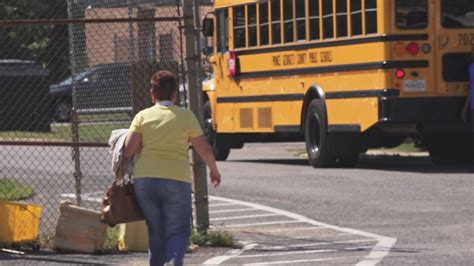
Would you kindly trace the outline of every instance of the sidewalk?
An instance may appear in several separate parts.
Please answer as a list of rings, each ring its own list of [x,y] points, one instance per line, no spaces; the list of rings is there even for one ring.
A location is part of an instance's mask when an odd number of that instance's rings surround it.
[[[253,203],[211,196],[209,207],[213,230],[219,230],[232,233],[235,238],[236,248],[200,248],[195,252],[186,254],[185,265],[246,265],[285,264],[289,265],[297,263],[312,264],[320,262],[336,264],[357,264],[358,262],[371,263],[379,261],[388,254],[396,240],[394,239],[358,230],[331,225],[312,220],[297,214]],[[0,265],[136,265],[148,265],[147,253],[122,253],[98,255],[62,254],[47,252],[30,252],[26,251],[25,254],[12,254],[0,252]]]

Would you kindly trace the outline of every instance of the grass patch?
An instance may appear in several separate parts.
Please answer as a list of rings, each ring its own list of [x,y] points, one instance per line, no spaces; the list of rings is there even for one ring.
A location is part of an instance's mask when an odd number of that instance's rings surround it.
[[[11,179],[3,178],[1,179],[0,180],[0,200],[10,201],[27,199],[32,197],[35,195],[34,190],[30,187],[18,181]]]
[[[44,250],[53,250],[55,246],[55,233],[53,232],[43,232],[45,233],[41,233],[40,238],[41,249]]]
[[[32,132],[16,131],[0,132],[0,140],[9,141],[23,141],[27,140],[40,141],[47,141],[70,142],[72,141],[72,132],[70,124],[52,124],[50,132]],[[79,126],[79,134],[81,142],[106,143],[110,137],[111,131],[115,129],[126,128],[130,127],[130,123],[122,122],[124,123],[102,124],[88,124]]]
[[[420,148],[416,147],[414,143],[412,142],[410,143],[403,143],[399,146],[394,148],[384,148],[380,150],[399,152],[420,152],[421,150]]]
[[[221,231],[211,231],[206,233],[202,233],[195,229],[192,229],[191,235],[189,239],[189,243],[192,244],[203,247],[203,246],[216,247],[230,247],[234,246],[234,239],[233,235],[227,232]]]
[[[118,243],[120,231],[120,227],[118,225],[114,227],[111,227],[107,226],[107,235],[104,244],[104,250],[107,251],[117,251],[118,249]]]
[[[120,113],[97,114],[79,114],[79,121],[84,122],[94,122],[115,121],[130,121],[134,118],[131,114],[124,112]]]
[[[394,148],[381,148],[369,149],[372,151],[384,151],[398,153],[410,153],[423,152],[423,149],[420,148],[416,146],[415,142],[409,139],[407,141],[398,146]],[[306,158],[308,157],[306,150],[298,150],[300,151],[296,151],[293,153],[295,157]]]

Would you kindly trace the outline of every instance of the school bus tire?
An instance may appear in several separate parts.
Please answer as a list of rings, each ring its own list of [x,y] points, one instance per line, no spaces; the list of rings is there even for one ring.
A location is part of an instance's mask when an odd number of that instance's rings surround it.
[[[426,145],[433,163],[438,166],[446,166],[463,164],[470,164],[474,163],[474,142],[471,137],[457,136],[442,135],[438,136],[432,136],[424,140]]]
[[[351,154],[345,154],[337,156],[335,165],[342,168],[351,168],[356,166],[359,161],[359,153],[353,153]]]
[[[225,161],[228,157],[230,153],[230,147],[224,144],[219,136],[220,135],[214,131],[212,124],[212,120],[213,118],[211,106],[209,101],[206,101],[203,107],[204,115],[204,134],[207,140],[211,146],[215,157],[217,161]]]
[[[335,158],[330,153],[328,147],[329,139],[327,121],[326,115],[323,110],[321,99],[313,99],[308,106],[305,118],[305,124],[304,133],[309,163],[315,168],[321,168],[333,166],[335,162]]]

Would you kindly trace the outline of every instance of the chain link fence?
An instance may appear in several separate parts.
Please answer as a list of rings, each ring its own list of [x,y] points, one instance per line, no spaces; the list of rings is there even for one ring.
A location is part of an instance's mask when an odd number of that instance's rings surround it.
[[[0,200],[19,200],[29,203],[41,205],[43,209],[40,226],[40,230],[44,235],[53,232],[59,213],[59,205],[62,200],[72,200],[87,208],[99,210],[102,197],[114,178],[110,170],[111,158],[107,141],[112,130],[129,127],[130,122],[136,112],[151,105],[148,92],[150,77],[155,70],[167,69],[176,74],[179,80],[179,105],[187,106],[186,77],[182,9],[180,0],[67,0],[14,1],[7,0],[0,3],[0,194]],[[211,10],[211,1],[201,1],[201,14]]]

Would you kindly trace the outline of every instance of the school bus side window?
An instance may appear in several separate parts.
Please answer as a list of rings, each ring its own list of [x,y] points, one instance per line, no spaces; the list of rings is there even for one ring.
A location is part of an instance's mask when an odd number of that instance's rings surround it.
[[[403,29],[422,29],[427,27],[428,23],[428,9],[427,0],[396,0],[396,23],[398,28]]]
[[[245,6],[241,6],[237,7],[233,7],[233,25],[234,35],[233,33],[234,41],[234,48],[241,48],[246,47],[245,28]]]
[[[248,43],[249,47],[257,46],[257,12],[255,3],[250,5],[249,4],[247,8],[248,10],[248,23],[247,21],[248,27]]]
[[[365,15],[366,19],[365,21],[366,33],[369,34],[377,33],[377,1],[375,0],[365,0]]]
[[[306,11],[305,0],[295,0],[296,20],[297,41],[302,41],[306,40]]]
[[[227,9],[219,9],[221,10],[216,10],[217,26],[217,51],[220,53],[224,53],[229,50],[229,46],[228,39],[229,41],[228,22],[228,13]]]
[[[361,0],[352,0],[351,3],[351,26],[352,36],[362,35],[362,5]]]
[[[285,43],[292,42],[294,41],[294,37],[293,16],[293,0],[284,0],[283,12],[284,14],[284,41]]]
[[[309,0],[309,14],[310,34],[310,40],[319,40],[320,38],[320,27],[319,4],[319,0]]]
[[[272,39],[272,44],[280,44],[281,42],[281,27],[280,0],[272,0],[271,3],[271,19]]]
[[[269,44],[269,30],[268,11],[268,2],[264,2],[266,3],[260,3],[259,8],[259,15],[260,23],[259,21],[260,29],[260,46],[267,45]]]
[[[336,1],[337,21],[337,37],[347,37],[348,35],[347,20],[347,1],[345,0],[338,0]]]
[[[323,21],[323,35],[324,39],[333,38],[334,36],[334,20],[333,5],[333,1],[322,1]]]

